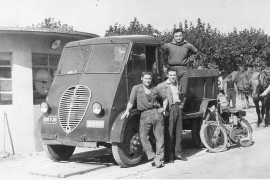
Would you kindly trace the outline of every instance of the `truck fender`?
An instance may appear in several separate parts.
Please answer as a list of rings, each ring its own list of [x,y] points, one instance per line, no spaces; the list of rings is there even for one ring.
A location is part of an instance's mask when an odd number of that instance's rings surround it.
[[[118,115],[112,127],[110,138],[110,142],[115,142],[119,143],[123,141],[123,138],[124,130],[127,124],[130,120],[134,120],[135,119],[131,117],[135,117],[133,116],[138,115],[140,116],[140,111],[136,109],[134,109],[130,111],[129,117],[123,120],[121,120],[121,116],[124,111]]]

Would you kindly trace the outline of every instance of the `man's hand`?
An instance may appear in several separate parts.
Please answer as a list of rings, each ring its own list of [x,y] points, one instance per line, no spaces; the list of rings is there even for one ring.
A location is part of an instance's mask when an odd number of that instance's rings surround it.
[[[121,116],[121,120],[123,120],[129,116],[129,111],[125,111]]]
[[[162,107],[158,109],[158,112],[161,113],[165,111],[167,109],[163,107]]]

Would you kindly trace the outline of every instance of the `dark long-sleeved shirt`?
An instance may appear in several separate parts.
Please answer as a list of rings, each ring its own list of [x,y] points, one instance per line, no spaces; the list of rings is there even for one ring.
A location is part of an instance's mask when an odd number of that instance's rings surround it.
[[[180,66],[187,66],[189,62],[190,62],[194,61],[194,57],[198,50],[191,44],[184,40],[183,42],[179,43],[177,43],[174,41],[170,43],[168,43],[162,46],[163,52],[163,53],[168,55],[168,62],[165,62],[165,65]]]

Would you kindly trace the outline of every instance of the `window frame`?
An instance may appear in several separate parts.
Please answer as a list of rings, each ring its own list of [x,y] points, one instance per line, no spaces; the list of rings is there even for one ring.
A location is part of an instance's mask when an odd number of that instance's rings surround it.
[[[13,64],[13,52],[11,51],[1,51],[0,54],[10,54],[10,65],[0,65],[0,67],[6,67],[10,68],[10,73],[11,75],[10,76],[12,77],[8,78],[1,78],[0,76],[0,81],[11,81],[11,90],[1,90],[1,87],[0,90],[0,96],[3,94],[7,94],[11,95],[11,99],[9,104],[8,102],[7,104],[3,102],[2,102],[1,96],[0,98],[0,105],[13,105],[13,95],[12,80]],[[1,86],[1,82],[0,84]]]
[[[58,65],[50,65],[50,61],[51,57],[58,57],[58,63],[56,64],[59,64],[61,56],[60,54],[54,54],[40,53],[36,53],[32,52],[32,58],[31,57],[32,63],[32,73],[33,95],[33,104],[38,106],[40,99],[44,99],[45,102],[45,100],[47,95],[43,95],[38,92],[35,86],[34,81],[35,83],[35,78],[34,69],[37,68],[44,69],[50,73],[51,69],[55,72],[52,72],[52,82],[57,73],[58,69]],[[34,59],[33,58],[36,56],[41,56],[46,57],[46,61],[48,63],[45,65],[34,65],[34,62],[33,64]],[[39,97],[35,96],[36,93],[39,94]],[[34,99],[37,98],[37,100]]]

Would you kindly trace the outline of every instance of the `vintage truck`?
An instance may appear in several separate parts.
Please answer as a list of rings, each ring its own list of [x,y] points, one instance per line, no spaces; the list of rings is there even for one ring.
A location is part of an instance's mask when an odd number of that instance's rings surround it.
[[[43,147],[49,157],[56,161],[66,160],[71,157],[76,147],[93,147],[104,146],[112,149],[112,153],[117,163],[123,167],[128,167],[136,165],[142,161],[144,154],[139,137],[139,125],[140,111],[134,108],[130,113],[130,117],[122,121],[119,118],[126,108],[130,93],[133,86],[140,83],[141,72],[147,70],[153,72],[153,83],[156,85],[164,80],[163,74],[161,48],[162,43],[156,38],[152,36],[140,35],[131,35],[129,36],[121,36],[97,38],[71,42],[66,45],[63,51],[56,73],[45,102],[41,103],[41,110],[43,113],[43,117],[41,125],[41,136],[43,143]],[[189,79],[188,83],[187,96],[184,107],[184,129],[192,130],[192,134],[195,145],[201,146],[199,131],[207,107],[216,102],[218,87],[218,70],[190,70],[188,74]]]

